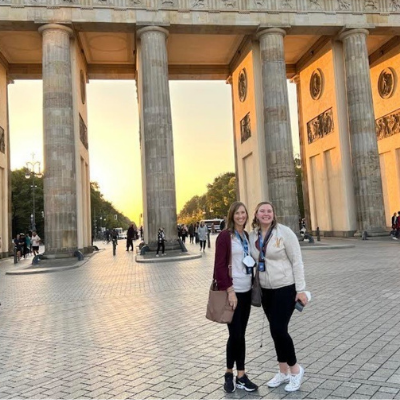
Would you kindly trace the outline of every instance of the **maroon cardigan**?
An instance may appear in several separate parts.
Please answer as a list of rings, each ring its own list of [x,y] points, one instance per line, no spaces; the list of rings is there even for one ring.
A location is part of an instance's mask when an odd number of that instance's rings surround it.
[[[225,229],[218,236],[216,242],[215,260],[214,267],[214,273],[217,284],[219,290],[225,290],[232,286],[233,282],[229,272],[229,268],[228,266],[231,262],[231,249],[232,245],[231,238],[231,233]]]

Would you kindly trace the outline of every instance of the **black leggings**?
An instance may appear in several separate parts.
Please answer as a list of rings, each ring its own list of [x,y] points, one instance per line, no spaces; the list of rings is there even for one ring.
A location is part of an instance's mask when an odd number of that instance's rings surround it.
[[[160,249],[162,250],[162,254],[166,253],[165,252],[165,246],[164,242],[160,243],[159,241],[158,243],[157,250],[157,254],[158,254]]]
[[[206,245],[206,240],[200,240],[200,250],[205,249]]]
[[[297,362],[293,341],[288,332],[288,326],[294,310],[296,293],[295,285],[291,285],[277,289],[262,289],[262,306],[269,322],[271,335],[274,342],[277,355],[277,359],[279,363],[286,363],[290,366],[294,366]]]
[[[250,314],[251,304],[251,289],[249,292],[241,293],[236,293],[238,301],[232,321],[228,326],[229,334],[226,349],[226,363],[227,369],[233,369],[235,361],[237,370],[245,370],[245,352],[246,354],[245,335],[246,329]]]

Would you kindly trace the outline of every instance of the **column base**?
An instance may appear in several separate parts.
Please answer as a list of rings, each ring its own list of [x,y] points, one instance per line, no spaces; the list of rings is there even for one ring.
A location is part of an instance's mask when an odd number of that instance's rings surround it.
[[[381,237],[388,236],[390,232],[387,230],[383,228],[373,228],[375,229],[360,231],[362,230],[358,230],[354,233],[354,237],[362,237],[360,238],[369,237]]]
[[[165,243],[165,249],[166,253],[168,250],[181,250],[183,251],[179,242],[179,239],[176,239],[172,240],[167,240]],[[158,243],[157,241],[153,241],[146,244],[149,248],[148,252],[149,251],[157,251]]]

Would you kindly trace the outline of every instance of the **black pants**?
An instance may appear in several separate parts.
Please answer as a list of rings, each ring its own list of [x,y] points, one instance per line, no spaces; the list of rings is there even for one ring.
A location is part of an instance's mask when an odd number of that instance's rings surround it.
[[[166,253],[165,252],[165,246],[164,242],[160,243],[159,241],[158,243],[157,250],[157,254],[158,254],[160,249],[162,249],[162,254]]]
[[[277,359],[279,363],[286,363],[290,366],[294,366],[297,362],[293,341],[288,332],[288,328],[289,322],[294,310],[295,300],[296,295],[295,284],[277,289],[262,289],[262,306],[269,322],[271,335],[274,342],[277,355]]]
[[[130,246],[133,252],[133,239],[127,239],[127,250],[129,250]]]
[[[206,240],[200,240],[200,250],[201,250],[205,249],[206,245]]]
[[[235,361],[237,370],[245,370],[245,355],[246,351],[245,338],[245,334],[250,314],[251,304],[251,291],[244,293],[236,293],[238,303],[233,316],[232,322],[228,324],[229,336],[226,348],[226,365],[227,369],[233,369]]]

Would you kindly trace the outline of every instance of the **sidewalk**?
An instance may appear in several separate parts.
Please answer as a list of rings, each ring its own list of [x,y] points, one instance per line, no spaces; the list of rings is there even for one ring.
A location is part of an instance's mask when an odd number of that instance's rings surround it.
[[[205,320],[205,311],[214,258],[214,243],[199,259],[156,263],[136,263],[134,252],[126,252],[122,245],[113,258],[111,245],[102,245],[104,250],[94,254],[79,268],[51,273],[28,275],[4,275],[9,269],[20,268],[2,259],[0,268],[0,399],[25,398],[165,399],[278,398],[362,398],[383,399],[400,398],[400,315],[399,311],[400,285],[399,261],[400,243],[389,240],[367,240],[349,239],[354,247],[313,251],[303,248],[308,289],[313,293],[313,300],[302,313],[295,312],[290,329],[297,351],[299,362],[306,368],[305,380],[299,392],[288,394],[283,388],[269,389],[265,383],[276,371],[275,356],[268,329],[261,309],[253,308],[247,331],[247,372],[260,387],[259,391],[251,394],[239,390],[229,395],[224,393],[222,387],[225,361],[226,327]],[[325,244],[341,244],[341,239],[322,239]],[[195,253],[198,246],[188,244],[188,250]]]

